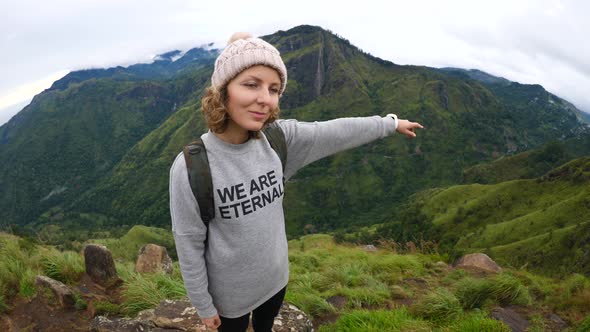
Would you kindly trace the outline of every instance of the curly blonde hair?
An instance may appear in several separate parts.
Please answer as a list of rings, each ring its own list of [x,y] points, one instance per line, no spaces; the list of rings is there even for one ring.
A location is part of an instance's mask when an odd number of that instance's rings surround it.
[[[229,119],[227,115],[227,108],[226,108],[228,99],[227,84],[219,90],[211,86],[207,88],[205,94],[202,99],[202,110],[208,127],[212,132],[219,133],[223,133],[227,127]],[[265,122],[263,127],[275,121],[279,117],[280,107],[277,105],[276,109],[271,110],[269,118]],[[253,138],[260,138],[260,131],[249,131],[250,137]]]

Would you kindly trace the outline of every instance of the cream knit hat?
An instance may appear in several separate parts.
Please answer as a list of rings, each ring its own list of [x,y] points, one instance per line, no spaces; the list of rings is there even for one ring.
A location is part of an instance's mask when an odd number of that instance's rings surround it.
[[[279,52],[276,48],[267,42],[259,38],[253,37],[249,33],[237,32],[230,39],[227,46],[218,57],[215,63],[215,67],[211,79],[212,84],[216,89],[220,89],[241,72],[246,69],[255,65],[266,65],[275,69],[279,74],[281,81],[281,86],[279,95],[282,95],[286,87],[287,79],[287,71]]]

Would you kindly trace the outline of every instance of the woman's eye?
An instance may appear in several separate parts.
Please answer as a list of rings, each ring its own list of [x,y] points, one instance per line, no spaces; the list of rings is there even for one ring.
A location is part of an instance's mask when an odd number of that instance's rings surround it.
[[[271,92],[275,94],[279,92],[279,90],[277,89],[270,89]]]
[[[255,87],[258,86],[254,83],[246,83],[245,85],[249,87]]]

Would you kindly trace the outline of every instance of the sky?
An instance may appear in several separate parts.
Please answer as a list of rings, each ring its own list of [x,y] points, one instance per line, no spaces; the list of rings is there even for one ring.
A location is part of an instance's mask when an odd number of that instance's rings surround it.
[[[474,68],[521,83],[540,84],[552,93],[571,102],[584,112],[590,112],[590,42],[586,41],[590,30],[590,2],[583,0],[558,1],[554,0],[487,0],[343,1],[298,0],[294,1],[252,1],[227,0],[220,2],[196,0],[0,0],[0,125],[4,124],[37,94],[71,71],[88,68],[104,68],[151,62],[154,56],[175,49],[186,50],[213,42],[217,48],[222,48],[234,31],[247,31],[258,37],[304,24],[320,26],[348,39],[352,44],[373,55],[395,63],[441,67]]]

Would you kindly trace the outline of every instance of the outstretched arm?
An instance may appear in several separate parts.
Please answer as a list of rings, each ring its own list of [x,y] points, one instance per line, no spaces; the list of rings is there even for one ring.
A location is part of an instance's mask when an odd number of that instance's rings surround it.
[[[405,120],[398,120],[391,117],[370,116],[366,117],[342,118],[320,122],[300,122],[296,120],[278,120],[277,122],[285,134],[287,145],[287,163],[284,174],[287,179],[294,175],[297,170],[312,162],[335,153],[362,145],[393,134],[397,130],[409,137],[415,137],[414,129],[423,127],[419,124]]]

